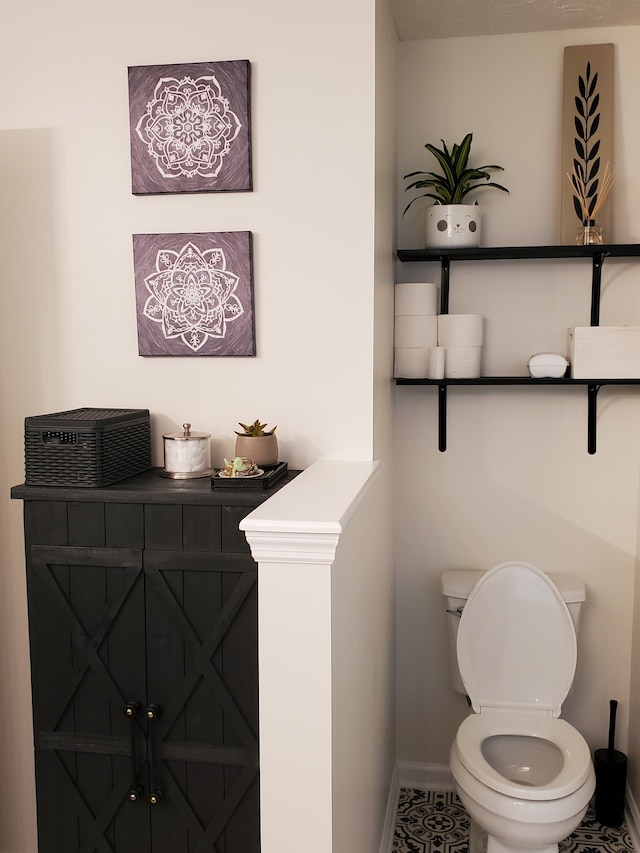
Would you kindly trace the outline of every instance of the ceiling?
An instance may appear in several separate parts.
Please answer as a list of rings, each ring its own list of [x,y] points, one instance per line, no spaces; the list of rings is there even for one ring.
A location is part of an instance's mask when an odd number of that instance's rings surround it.
[[[533,32],[594,27],[640,25],[640,0],[390,0],[400,40],[433,39],[467,36]]]

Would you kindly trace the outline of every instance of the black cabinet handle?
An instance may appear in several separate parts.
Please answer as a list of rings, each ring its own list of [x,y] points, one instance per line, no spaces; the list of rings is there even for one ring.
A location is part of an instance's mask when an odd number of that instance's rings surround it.
[[[128,702],[124,708],[124,713],[128,718],[130,722],[130,741],[131,763],[131,786],[128,792],[128,799],[133,802],[137,801],[143,792],[142,787],[137,784],[137,762],[135,720],[139,709],[139,704],[136,702]]]
[[[150,805],[156,805],[162,800],[163,792],[158,786],[157,777],[156,725],[155,725],[160,716],[161,712],[158,705],[152,704],[146,708],[146,713],[148,724],[149,757],[150,779],[150,791],[148,801]]]

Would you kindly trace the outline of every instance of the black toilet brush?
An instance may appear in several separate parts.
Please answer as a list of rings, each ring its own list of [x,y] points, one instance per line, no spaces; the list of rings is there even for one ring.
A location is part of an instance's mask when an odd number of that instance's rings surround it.
[[[617,827],[623,824],[626,784],[627,756],[614,748],[617,701],[612,699],[610,705],[608,745],[607,749],[597,749],[594,754],[594,762],[596,778],[595,807],[595,815],[598,822],[606,826]]]

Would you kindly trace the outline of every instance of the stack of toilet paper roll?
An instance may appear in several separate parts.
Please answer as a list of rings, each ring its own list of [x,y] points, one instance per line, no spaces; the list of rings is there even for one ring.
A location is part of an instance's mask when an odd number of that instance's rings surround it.
[[[437,312],[437,284],[422,282],[395,284],[394,359],[394,377],[399,378],[425,378],[429,377],[431,351],[437,348],[438,323]]]
[[[483,315],[477,314],[443,314],[438,316],[438,349],[442,349],[444,356],[444,377],[449,378],[478,378],[481,374],[481,360],[483,340]]]

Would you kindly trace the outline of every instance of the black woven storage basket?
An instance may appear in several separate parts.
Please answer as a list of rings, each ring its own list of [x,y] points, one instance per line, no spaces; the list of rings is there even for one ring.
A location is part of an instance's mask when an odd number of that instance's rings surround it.
[[[151,469],[150,415],[147,409],[114,409],[80,408],[67,411],[25,418],[25,481],[27,485],[90,487],[106,486]]]

